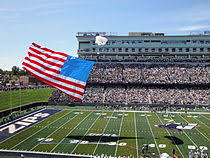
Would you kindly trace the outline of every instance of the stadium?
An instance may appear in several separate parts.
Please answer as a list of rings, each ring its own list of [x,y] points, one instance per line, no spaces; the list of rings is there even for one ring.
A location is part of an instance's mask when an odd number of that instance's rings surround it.
[[[201,34],[168,36],[163,33],[141,32],[131,32],[126,36],[119,36],[115,33],[99,32],[78,32],[77,36],[78,44],[78,57],[96,62],[89,76],[82,103],[73,99],[63,92],[42,83],[37,83],[33,86],[28,84],[23,85],[23,80],[21,85],[0,86],[0,117],[0,153],[1,157],[93,157],[97,158],[126,157],[132,158],[147,157],[208,157],[210,146],[209,140],[210,116],[210,66],[209,62],[210,58],[210,36],[208,31],[205,31]],[[96,44],[96,39],[97,35],[107,40],[102,44]],[[30,83],[36,82],[35,80]]]

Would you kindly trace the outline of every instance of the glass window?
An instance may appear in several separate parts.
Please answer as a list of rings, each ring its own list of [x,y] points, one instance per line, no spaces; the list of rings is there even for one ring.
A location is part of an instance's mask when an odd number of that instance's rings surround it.
[[[172,52],[175,52],[175,48],[172,48]]]

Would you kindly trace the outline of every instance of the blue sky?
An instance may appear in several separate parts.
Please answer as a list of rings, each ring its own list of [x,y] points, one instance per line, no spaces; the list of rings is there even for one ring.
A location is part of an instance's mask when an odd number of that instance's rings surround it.
[[[8,70],[15,65],[21,67],[22,59],[27,55],[27,49],[30,45],[33,42],[57,51],[64,52],[71,55],[76,55],[77,46],[76,33],[80,31],[93,31],[116,32],[120,35],[126,35],[130,32],[163,32],[169,35],[180,34],[188,34],[192,31],[205,30],[210,30],[210,0],[126,0],[47,0],[0,0],[0,54],[0,69]]]

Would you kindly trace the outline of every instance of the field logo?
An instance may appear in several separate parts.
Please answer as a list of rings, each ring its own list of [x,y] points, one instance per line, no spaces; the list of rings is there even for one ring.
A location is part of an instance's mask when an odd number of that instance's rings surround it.
[[[176,123],[167,123],[169,124],[155,125],[154,124],[155,127],[164,128],[171,130],[175,130],[179,131],[186,130],[191,130],[198,126],[198,124],[190,124]]]
[[[5,130],[8,129],[8,133],[11,134],[12,134],[30,125],[39,121],[39,120],[36,119],[40,118],[44,118],[50,115],[51,114],[45,113],[38,113],[33,116],[28,117],[23,119],[23,120],[16,122],[0,129],[0,133],[1,132]]]

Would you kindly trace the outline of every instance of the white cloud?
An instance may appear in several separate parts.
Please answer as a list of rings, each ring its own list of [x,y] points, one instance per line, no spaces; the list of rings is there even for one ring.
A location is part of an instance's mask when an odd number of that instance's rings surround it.
[[[208,28],[210,28],[210,26],[206,25],[198,25],[194,26],[188,26],[175,29],[178,31],[191,31],[203,29]]]
[[[173,10],[167,13],[167,18],[165,18],[165,14],[164,12],[164,16],[163,20],[165,21],[174,22],[198,22],[208,20],[210,20],[210,2],[206,3],[201,3],[200,5],[196,5],[192,6],[189,8],[182,8]]]
[[[4,70],[11,70],[12,66],[16,66],[15,65],[19,67],[21,67],[21,65],[19,61],[18,62],[17,58],[11,57],[0,57],[0,68]]]
[[[50,11],[44,10],[46,11],[42,11],[35,13],[34,14],[34,15],[39,16],[47,15],[52,14],[57,14],[62,13],[65,11],[63,10],[48,10]]]
[[[0,14],[0,19],[1,19],[5,20],[3,19],[7,20],[14,19],[18,19],[23,17],[24,16],[18,13],[13,13],[15,14]]]
[[[31,7],[19,8],[20,7],[14,8],[0,8],[0,12],[18,12],[27,11],[31,11],[43,9],[54,7],[62,6],[71,5],[75,5],[82,4],[85,2],[77,1],[65,1],[63,2],[48,3],[44,4],[38,5],[33,4],[35,5]]]
[[[9,60],[11,58],[7,57],[0,57],[0,61],[3,62],[1,61]]]
[[[37,16],[48,15],[53,14],[57,14],[65,12],[66,11],[62,8],[65,6],[74,5],[82,5],[87,3],[87,1],[79,1],[74,0],[76,1],[61,1],[48,3],[36,4],[32,4],[32,3],[28,6],[25,5],[20,7],[17,5],[16,7],[10,8],[1,8],[0,6],[0,20],[5,20],[8,22],[12,22],[15,20],[17,20],[28,16],[26,15]]]

